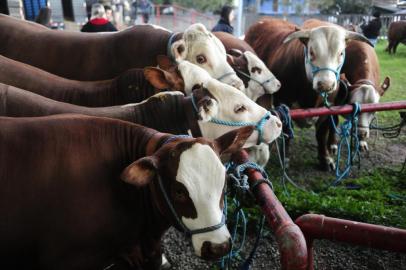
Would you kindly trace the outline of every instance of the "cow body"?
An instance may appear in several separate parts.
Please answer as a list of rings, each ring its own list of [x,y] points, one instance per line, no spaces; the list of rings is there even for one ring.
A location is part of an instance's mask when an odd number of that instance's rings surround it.
[[[361,104],[366,103],[378,103],[381,97],[390,86],[390,77],[385,77],[384,81],[381,85],[380,78],[380,67],[377,55],[374,49],[364,43],[357,41],[351,41],[346,48],[347,59],[343,67],[342,71],[350,84],[347,102],[349,103],[353,103],[357,102]],[[369,127],[374,115],[373,113],[361,113],[358,122],[358,131],[360,142],[360,146],[361,150],[368,150],[366,139],[369,138]]]
[[[406,21],[399,21],[395,22],[392,22],[389,27],[388,32],[388,45],[386,49],[390,54],[392,53],[396,53],[397,46],[401,43],[402,43],[406,45]]]
[[[280,90],[274,94],[274,101],[276,105],[283,103],[292,108],[309,108],[322,106],[322,99],[319,93],[329,94],[330,101],[334,101],[338,86],[337,81],[341,66],[343,64],[346,39],[359,39],[366,42],[364,38],[355,33],[351,33],[337,26],[316,20],[309,20],[305,22],[300,32],[297,26],[286,21],[273,19],[264,19],[253,25],[246,34],[245,39],[254,49],[260,58],[264,60],[269,68],[281,82],[282,86]],[[333,168],[334,164],[327,146],[326,134],[330,123],[326,118],[321,118],[317,124],[316,135],[318,143],[318,158],[323,169]]]
[[[230,248],[230,235],[223,222],[223,191],[225,183],[225,169],[219,158],[220,154],[238,151],[253,131],[252,127],[241,128],[211,141],[201,138],[179,138],[141,126],[118,120],[78,115],[57,116],[34,118],[16,118],[0,117],[0,162],[0,182],[3,187],[0,192],[0,267],[6,269],[119,269],[118,258],[124,258],[132,269],[159,269],[161,262],[160,238],[171,224],[190,232],[195,253],[205,259],[217,259],[227,254]]]
[[[139,190],[119,180],[120,172],[133,161],[146,155],[145,146],[153,134],[151,130],[115,120],[103,120],[86,117],[61,117],[39,120],[32,118],[22,119],[0,118],[1,171],[0,178],[2,189],[0,199],[0,214],[2,218],[0,222],[0,265],[5,269],[104,269],[117,257],[138,250],[140,261],[132,261],[136,266],[157,269],[157,266],[145,264],[149,260],[159,261],[159,256],[152,254],[160,250],[159,242],[162,234],[169,226],[166,220],[157,214],[156,207],[151,199],[151,191],[147,189]]]
[[[5,15],[0,15],[0,27],[8,31],[0,31],[0,54],[12,59],[40,68],[49,72],[65,78],[79,80],[102,80],[111,79],[129,69],[157,65],[156,55],[167,55],[180,60],[187,60],[202,67],[208,71],[210,75],[242,90],[242,82],[232,71],[231,67],[227,62],[224,46],[201,24],[194,24],[187,28],[184,33],[173,34],[167,30],[150,25],[134,26],[118,32],[110,33],[87,33],[63,31],[54,31],[40,27],[34,27],[31,23],[23,22]]]
[[[5,15],[0,15],[0,27],[8,31],[1,31],[0,38],[3,42],[0,46],[0,54],[17,61],[31,65],[65,78],[79,80],[100,80],[111,79],[131,68],[142,68],[149,65],[156,65],[155,55],[167,53],[167,44],[171,33],[166,31],[148,26],[133,27],[121,32],[97,34],[65,31],[61,32],[45,28],[34,28],[29,22],[25,23]]]
[[[125,72],[112,80],[94,81],[79,81],[66,79],[26,64],[15,61],[6,57],[0,56],[0,82],[5,84],[14,86],[55,100],[73,104],[92,107],[109,106],[139,102],[159,92],[159,90],[153,87],[145,77],[143,69],[132,69]]]
[[[189,129],[195,134],[204,136],[208,138],[216,138],[216,136],[236,128],[237,127],[227,127],[197,120],[202,117],[200,113],[195,111],[192,102],[191,97],[184,97],[182,93],[178,92],[171,92],[159,93],[140,103],[130,104],[122,106],[103,107],[93,108],[74,105],[56,101],[10,86],[0,84],[0,115],[5,116],[17,117],[44,116],[56,114],[71,113],[76,113],[93,116],[116,118],[143,125],[163,132],[167,132],[177,134],[187,134]],[[266,133],[265,142],[269,143],[275,139],[281,133],[281,124],[278,118],[273,117],[265,123],[267,128]],[[199,108],[206,108],[205,103],[208,97],[207,90],[203,89],[196,89],[194,93],[194,99]],[[254,135],[247,142],[249,146],[256,143],[258,134]],[[223,106],[222,111],[229,106],[220,104],[223,98],[219,98],[219,107]]]

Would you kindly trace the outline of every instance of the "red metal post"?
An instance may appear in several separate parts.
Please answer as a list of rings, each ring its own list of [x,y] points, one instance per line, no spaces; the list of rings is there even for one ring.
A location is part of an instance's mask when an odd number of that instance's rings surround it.
[[[296,224],[292,220],[275,195],[270,187],[265,184],[260,184],[255,191],[255,196],[258,204],[261,208],[269,225],[275,233],[276,238],[281,256],[281,264],[283,270],[298,270],[307,268],[307,251],[306,242],[302,232]],[[247,169],[247,173],[249,177],[250,185],[264,177],[258,171],[251,169]],[[233,161],[240,165],[248,161],[248,155],[246,151],[242,151],[233,156]]]
[[[295,109],[290,111],[291,119],[297,119],[318,116],[327,115],[350,114],[353,110],[353,105],[345,105],[343,106],[334,106],[329,108],[323,107],[319,108],[303,109]],[[361,104],[361,112],[372,112],[376,111],[397,110],[406,109],[406,101],[400,101],[396,102],[389,102],[373,104]]]
[[[406,230],[396,228],[370,224],[328,217],[323,215],[311,214],[307,214],[298,218],[295,222],[300,228],[306,238],[308,246],[308,270],[313,270],[313,258],[312,243],[314,239],[325,239],[369,247],[379,249],[398,252],[406,253]]]

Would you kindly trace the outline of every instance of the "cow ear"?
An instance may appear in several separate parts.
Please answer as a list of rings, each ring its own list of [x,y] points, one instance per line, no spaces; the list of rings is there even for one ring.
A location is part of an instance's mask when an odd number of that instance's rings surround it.
[[[372,47],[374,47],[374,45],[363,35],[362,34],[347,30],[345,38],[347,42],[350,40],[356,40],[367,43],[368,44]]]
[[[218,104],[216,100],[207,94],[205,90],[202,85],[195,85],[192,90],[193,91],[194,101],[198,111],[197,110],[198,119],[199,121],[204,122],[208,122],[218,115]]]
[[[177,41],[172,44],[172,53],[174,57],[174,59],[178,62],[186,59],[186,45],[184,40],[182,39]]]
[[[172,76],[167,72],[159,68],[153,67],[147,67],[145,68],[144,69],[144,75],[145,77],[155,88],[160,89],[170,89],[173,84],[172,80]]]
[[[382,95],[387,91],[390,86],[390,77],[385,77],[384,81],[381,85],[381,89],[383,90]]]
[[[233,130],[224,134],[218,138],[214,140],[214,144],[216,149],[220,155],[225,154],[231,154],[237,151],[241,150],[244,145],[253,132],[255,128],[254,126],[248,126]]]
[[[120,177],[125,182],[133,185],[137,187],[141,187],[147,185],[153,180],[157,173],[158,169],[158,159],[153,156],[149,156],[137,160],[125,168]]]
[[[295,39],[299,39],[304,45],[307,45],[308,41],[310,37],[310,30],[299,30],[301,31],[296,31],[287,36],[284,40],[283,43],[288,43]]]
[[[232,55],[228,54],[226,54],[227,58],[228,65],[229,64],[232,66],[236,65],[235,64],[234,57]]]
[[[237,57],[241,57],[243,55],[242,51],[238,49],[233,48],[229,50],[228,53],[233,56]]]
[[[157,58],[158,65],[161,69],[165,70],[169,70],[171,68],[176,67],[176,66],[168,56],[164,55],[158,55]]]

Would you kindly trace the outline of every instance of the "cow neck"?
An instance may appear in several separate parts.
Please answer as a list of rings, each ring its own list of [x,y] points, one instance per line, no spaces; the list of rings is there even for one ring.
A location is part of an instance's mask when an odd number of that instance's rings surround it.
[[[189,130],[183,100],[186,98],[182,95],[175,95],[168,93],[152,97],[142,103],[133,106],[131,114],[132,114],[131,121],[160,131],[161,132],[166,132],[174,134],[186,134]]]
[[[143,69],[137,69],[133,68],[123,73],[119,76],[112,80],[108,94],[100,93],[109,98],[111,105],[116,105],[125,104],[133,102],[140,102],[150,97],[158,92],[158,90],[150,84],[148,80],[145,78]]]
[[[185,98],[183,103],[184,105],[186,120],[188,124],[191,133],[193,137],[202,137],[202,134],[200,128],[198,124],[198,117],[196,113],[196,111],[193,105],[192,97],[188,96],[190,97]]]

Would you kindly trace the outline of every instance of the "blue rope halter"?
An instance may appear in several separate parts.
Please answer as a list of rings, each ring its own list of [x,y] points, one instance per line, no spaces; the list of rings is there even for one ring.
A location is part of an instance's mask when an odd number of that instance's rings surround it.
[[[251,80],[257,83],[261,86],[264,87],[264,83],[265,84],[272,81],[276,79],[276,77],[272,77],[262,82],[261,82],[258,80],[254,78],[248,74],[240,70],[236,69],[237,73],[241,74],[242,75],[250,80]]]
[[[225,223],[225,218],[224,213],[223,213],[221,221],[217,224],[212,226],[191,230],[184,224],[176,212],[176,211],[165,189],[163,184],[162,179],[158,173],[158,181],[161,192],[163,195],[165,201],[171,213],[175,219],[177,223],[183,232],[188,236],[192,236],[192,235],[204,233],[216,230],[222,227]],[[182,138],[191,137],[188,135],[175,135],[166,139],[162,145],[163,145],[172,141],[178,138]]]
[[[236,75],[237,74],[233,71],[229,72],[228,72],[224,74],[217,78],[218,81],[221,81],[225,78],[232,75]]]
[[[311,66],[312,70],[312,76],[314,77],[318,72],[326,70],[334,73],[336,77],[337,82],[338,81],[340,76],[340,72],[345,60],[345,51],[344,49],[343,56],[344,58],[342,63],[336,68],[338,69],[334,69],[327,67],[320,67],[313,64],[308,57],[307,51],[307,47],[305,45],[304,49],[305,59],[305,63],[309,64]]]
[[[214,123],[220,125],[236,127],[250,126],[254,126],[256,128],[254,129],[258,131],[258,137],[257,144],[259,145],[263,140],[263,131],[266,121],[268,121],[269,120],[271,116],[271,112],[267,111],[263,117],[257,122],[247,122],[231,121],[218,119],[213,117],[209,122]],[[192,104],[197,114],[199,112],[198,108],[195,102],[193,92],[191,95]]]

